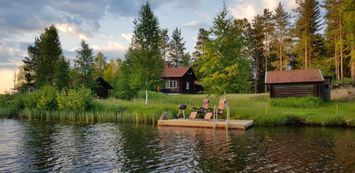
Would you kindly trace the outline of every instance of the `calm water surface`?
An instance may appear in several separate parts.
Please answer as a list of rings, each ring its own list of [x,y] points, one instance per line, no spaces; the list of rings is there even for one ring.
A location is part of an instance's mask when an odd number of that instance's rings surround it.
[[[33,121],[26,121],[6,119],[0,119],[0,172],[355,172],[355,129],[317,128],[293,128],[289,127],[271,128],[258,128],[254,127],[247,131],[232,131],[192,128],[158,128],[154,126],[132,125],[124,125],[111,123],[87,125],[73,125]]]

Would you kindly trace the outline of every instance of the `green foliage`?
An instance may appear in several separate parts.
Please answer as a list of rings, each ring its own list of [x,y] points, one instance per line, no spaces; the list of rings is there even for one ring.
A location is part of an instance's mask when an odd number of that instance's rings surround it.
[[[129,63],[127,60],[122,63],[120,68],[119,71],[118,79],[115,85],[114,92],[115,97],[120,98],[118,99],[130,100],[137,96],[139,90],[139,86],[135,85],[135,82],[131,81],[135,79],[136,78],[131,77],[132,73],[131,74],[131,69]]]
[[[9,95],[7,94],[5,95],[0,95],[0,117],[5,116],[13,116],[17,115],[19,111],[21,111],[24,107],[24,102],[20,94],[13,95]]]
[[[249,89],[250,85],[249,81],[251,74],[250,63],[243,51],[244,45],[243,47],[244,42],[242,34],[229,18],[227,16],[227,11],[225,7],[215,19],[213,27],[211,29],[211,34],[209,39],[204,41],[202,48],[204,55],[195,63],[200,63],[195,67],[199,67],[198,72],[202,78],[201,81],[204,87],[204,89],[211,93],[215,93],[220,94],[225,93],[244,92]]]
[[[294,97],[289,97],[291,98],[277,99],[272,99],[269,103],[273,106],[279,107],[296,108],[316,108],[322,105],[323,103],[323,102],[320,98],[316,97],[302,97],[298,98]]]
[[[49,110],[54,110],[57,108],[57,104],[56,97],[58,92],[56,88],[49,85],[45,85],[47,86],[44,86],[37,91],[36,90],[37,102],[36,107],[40,110],[46,110],[51,111]]]
[[[83,86],[77,89],[71,89],[67,91],[63,90],[56,98],[58,104],[58,108],[59,110],[81,111],[81,112],[86,110],[91,106],[92,100],[92,95],[91,90]]]
[[[184,50],[186,49],[185,46],[185,42],[183,42],[183,39],[181,35],[181,30],[177,28],[175,28],[172,33],[171,39],[169,45],[169,60],[172,61],[172,65],[176,66],[177,67],[181,66],[186,65],[186,60],[184,60],[188,57],[185,57]]]
[[[104,72],[107,66],[106,59],[106,58],[103,53],[99,52],[98,52],[94,60],[93,65],[93,77],[97,77],[101,76],[102,77],[104,76]]]
[[[35,46],[39,47],[34,47],[35,52],[30,52],[37,54],[35,60],[35,81],[37,86],[40,87],[47,85],[59,86],[63,88],[67,86],[62,86],[63,81],[65,84],[66,82],[62,80],[63,75],[68,76],[68,72],[67,68],[70,66],[64,65],[64,61],[62,57],[62,51],[60,42],[57,29],[53,25],[45,29],[45,32],[41,34],[39,39],[35,41],[38,42]],[[57,68],[58,64],[61,64],[60,67]]]
[[[34,92],[23,94],[25,108],[32,110],[35,110],[37,108],[38,98],[38,91],[34,91]]]
[[[75,66],[77,71],[78,77],[77,79],[72,79],[77,82],[75,82],[77,86],[79,86],[83,85],[86,87],[92,89],[90,90],[94,90],[96,86],[95,83],[95,81],[93,79],[94,66],[93,65],[93,49],[90,48],[86,41],[82,40],[80,49],[76,50],[77,54],[77,58],[75,61]]]
[[[307,0],[305,1],[297,1],[299,6],[296,10],[298,17],[296,21],[296,26],[294,30],[296,36],[299,40],[295,47],[298,57],[298,61],[300,68],[307,68],[311,66],[312,59],[316,58],[320,47],[320,44],[316,42],[318,41],[316,36],[317,32],[321,29],[321,23],[320,16],[321,18],[320,10],[320,6],[318,0]]]

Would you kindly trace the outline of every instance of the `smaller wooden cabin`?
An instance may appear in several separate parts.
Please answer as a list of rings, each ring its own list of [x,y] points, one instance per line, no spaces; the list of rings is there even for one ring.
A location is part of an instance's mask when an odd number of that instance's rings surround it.
[[[109,94],[109,90],[112,89],[113,89],[113,87],[101,77],[97,77],[95,80],[97,84],[96,92],[96,96],[100,98],[107,98]]]
[[[162,88],[161,91],[167,93],[186,93],[184,94],[200,92],[199,91],[203,89],[202,88],[197,81],[197,79],[193,71],[190,67],[172,67],[166,66],[161,76],[161,79],[163,79],[165,84]]]
[[[324,100],[330,100],[331,81],[331,77],[323,77],[323,76],[320,70],[315,70],[301,70],[279,71],[267,71],[265,78],[265,82],[269,87],[270,97],[273,98],[296,97],[312,96],[319,97]]]

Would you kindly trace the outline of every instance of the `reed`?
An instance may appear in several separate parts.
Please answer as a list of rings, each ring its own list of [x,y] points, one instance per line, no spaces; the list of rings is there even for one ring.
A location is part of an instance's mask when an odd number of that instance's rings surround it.
[[[37,119],[47,121],[55,121],[79,123],[116,122],[123,123],[156,124],[162,112],[167,112],[170,118],[176,117],[178,110],[178,104],[187,104],[186,116],[192,111],[192,106],[200,107],[203,99],[209,96],[211,109],[217,104],[220,96],[203,94],[195,95],[168,95],[150,92],[148,104],[144,104],[144,95],[141,94],[136,98],[131,101],[110,98],[103,100],[94,99],[91,106],[88,110],[83,112],[77,111],[44,111],[24,109],[20,112],[21,117],[27,119]],[[277,100],[278,104],[273,104],[274,101],[269,99],[267,94],[227,94],[226,96],[230,110],[231,119],[247,119],[254,120],[256,126],[302,125],[331,126],[340,126],[355,127],[355,101],[344,100],[327,102],[321,102],[315,101],[316,103],[311,106],[299,106],[309,104],[310,99],[300,103],[291,99],[288,103],[281,103],[283,99]],[[217,118],[225,118],[225,116],[220,116]]]

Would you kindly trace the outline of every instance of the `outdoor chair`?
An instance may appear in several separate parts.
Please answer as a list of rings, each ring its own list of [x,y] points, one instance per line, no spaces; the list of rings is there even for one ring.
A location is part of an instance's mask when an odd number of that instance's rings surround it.
[[[209,108],[209,100],[210,99],[206,98],[204,100],[203,98],[202,104],[200,108],[194,107],[192,107],[194,111],[192,112],[197,112],[197,114],[203,114],[203,115],[207,113],[208,112],[212,112],[213,109]]]

